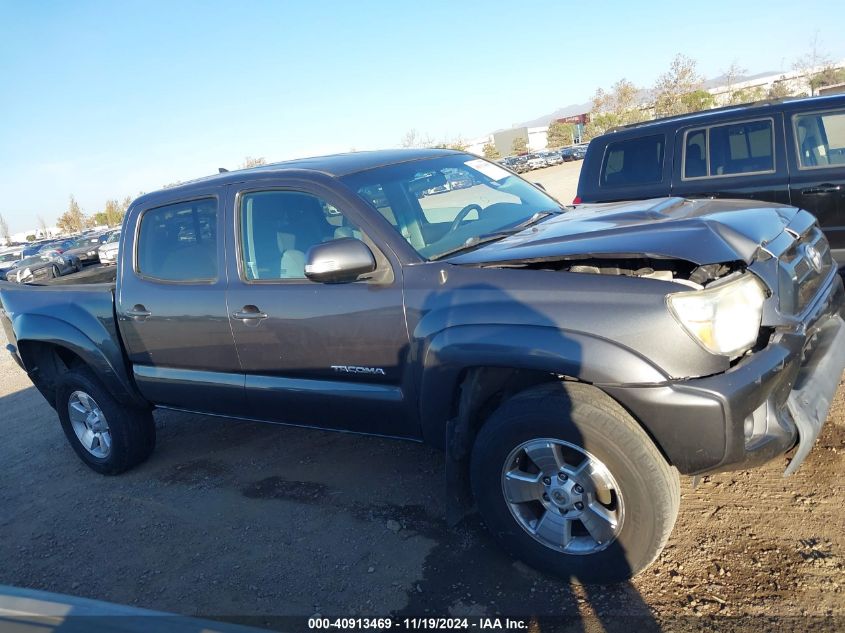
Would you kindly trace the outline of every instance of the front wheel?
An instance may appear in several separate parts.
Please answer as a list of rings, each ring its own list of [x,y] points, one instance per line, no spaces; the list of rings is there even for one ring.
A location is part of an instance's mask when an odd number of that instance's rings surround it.
[[[579,383],[555,382],[529,389],[502,403],[480,430],[472,453],[471,476],[473,491],[483,520],[496,539],[515,556],[548,573],[585,582],[615,582],[630,578],[648,566],[662,550],[675,522],[680,498],[678,473],[665,460],[652,441],[624,409],[597,388]]]
[[[155,425],[150,411],[120,405],[88,368],[80,367],[69,371],[60,378],[56,391],[56,409],[63,429],[70,444],[82,461],[92,469],[102,474],[113,475],[126,471],[147,459],[155,447]]]

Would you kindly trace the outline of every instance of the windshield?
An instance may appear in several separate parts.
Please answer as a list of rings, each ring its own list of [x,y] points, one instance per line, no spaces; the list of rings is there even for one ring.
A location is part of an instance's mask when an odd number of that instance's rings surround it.
[[[113,243],[117,242],[120,238],[120,233],[118,232],[110,235],[109,236],[105,242],[107,244]]]
[[[6,263],[15,261],[21,256],[16,253],[7,253],[5,254],[0,254],[0,263]]]
[[[538,213],[562,210],[558,202],[530,184],[493,163],[465,154],[397,164],[356,173],[342,179],[344,183],[382,214],[422,257],[431,260],[465,246],[471,246],[488,236],[525,224]]]
[[[38,256],[29,257],[20,261],[18,264],[18,267],[22,268],[30,266],[39,265],[45,262],[50,261],[50,257],[46,255],[36,255]]]

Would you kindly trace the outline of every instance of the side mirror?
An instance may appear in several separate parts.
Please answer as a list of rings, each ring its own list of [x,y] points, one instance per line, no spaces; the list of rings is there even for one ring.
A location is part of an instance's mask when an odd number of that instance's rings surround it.
[[[309,280],[322,283],[339,283],[356,281],[361,275],[375,271],[376,267],[376,262],[372,252],[363,242],[354,238],[342,238],[313,246],[308,250],[305,267],[305,275]]]

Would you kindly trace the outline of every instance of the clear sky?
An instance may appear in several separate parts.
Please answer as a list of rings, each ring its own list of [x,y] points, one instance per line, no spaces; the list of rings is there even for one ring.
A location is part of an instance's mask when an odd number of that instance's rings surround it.
[[[36,213],[51,223],[67,208],[68,195],[74,194],[87,214],[98,211],[106,201],[237,166],[247,155],[275,160],[320,153],[395,146],[410,127],[439,140],[459,136],[470,138],[588,100],[595,90],[622,77],[649,87],[679,51],[694,58],[705,77],[717,76],[735,60],[751,72],[789,70],[794,59],[807,51],[816,31],[824,49],[835,59],[845,58],[845,3],[839,0],[666,2],[465,1],[346,0],[324,1],[58,1],[0,0],[0,210],[15,233],[36,226]]]

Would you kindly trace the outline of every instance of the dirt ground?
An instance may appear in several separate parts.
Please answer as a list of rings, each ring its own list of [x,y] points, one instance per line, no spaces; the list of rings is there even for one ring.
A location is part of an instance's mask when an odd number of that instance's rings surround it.
[[[476,516],[449,530],[442,519],[442,456],[420,444],[242,422],[169,412],[157,412],[158,448],[148,463],[120,477],[105,478],[85,468],[66,443],[55,414],[5,353],[0,356],[0,530],[0,583],[111,601],[182,614],[231,619],[260,615],[252,624],[274,627],[280,622],[269,616],[297,615],[534,616],[568,615],[614,630],[613,623],[623,623],[627,630],[675,630],[707,616],[813,616],[791,619],[795,630],[808,630],[813,623],[845,627],[845,390],[841,386],[831,417],[809,459],[794,477],[783,479],[786,457],[757,470],[707,476],[695,490],[683,479],[681,511],[672,538],[659,560],[631,583],[607,587],[587,587],[552,579],[508,558],[491,541]],[[572,176],[569,164],[534,174],[546,178],[553,169]],[[639,628],[622,616],[638,616]]]

